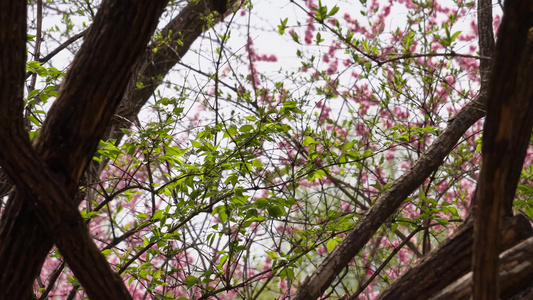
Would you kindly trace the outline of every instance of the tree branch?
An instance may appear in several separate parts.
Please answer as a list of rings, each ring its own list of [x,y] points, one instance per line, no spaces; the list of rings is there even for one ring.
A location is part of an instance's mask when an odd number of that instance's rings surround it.
[[[382,300],[425,300],[470,271],[472,264],[473,242],[473,220],[471,217],[457,229],[455,233],[444,241],[436,248],[403,274],[383,291],[377,299]],[[501,232],[502,242],[502,250],[508,249],[533,235],[533,230],[528,220],[522,215],[518,215],[510,218],[505,218]]]
[[[441,165],[444,159],[454,147],[465,131],[469,128],[485,114],[484,105],[486,97],[486,93],[481,93],[458,113],[453,121],[418,160],[409,171],[393,182],[389,189],[382,194],[362,219],[357,223],[352,231],[347,236],[326,258],[322,263],[302,284],[296,294],[294,299],[302,300],[318,298],[329,286],[334,279],[340,272],[355,256],[364,246],[378,229],[415,189],[420,186],[429,175]]]
[[[476,191],[475,226],[474,235],[473,282],[474,299],[490,300],[499,298],[499,289],[498,270],[500,243],[499,230],[502,216],[512,214],[511,210],[515,192],[531,136],[533,120],[533,35],[530,30],[533,26],[533,4],[527,0],[518,0],[505,2],[503,19],[498,34],[498,41],[490,80],[487,104],[487,116],[485,122],[482,149],[483,161]]]
[[[484,115],[487,91],[487,86],[483,80],[490,69],[490,60],[484,59],[480,62],[486,72],[482,72],[482,86],[477,97],[463,108],[441,136],[439,136],[427,151],[421,157],[409,171],[395,181],[392,185],[376,202],[368,213],[356,225],[350,234],[328,256],[315,272],[304,281],[298,291],[295,299],[316,299],[325,291],[342,269],[362,248],[376,231],[401,204],[405,198],[419,186],[435,170],[439,167],[443,160],[453,148],[464,132]],[[480,38],[480,57],[488,58],[492,57],[494,38],[489,34],[482,34]],[[483,13],[483,26],[492,26],[492,12]]]
[[[136,70],[130,78],[126,94],[121,99],[119,114],[131,120],[137,115],[157,86],[152,82],[141,90],[136,87],[137,77],[145,78],[163,78],[166,74],[181,58],[188,50],[190,46],[201,34],[203,29],[207,27],[207,19],[203,17],[210,11],[216,10],[215,5],[212,1],[201,2],[197,4],[190,2],[180,13],[163,31],[177,33],[182,32],[181,40],[182,44],[178,43],[178,36],[174,36],[167,45],[156,54],[152,51],[155,45],[150,46],[145,52]],[[52,246],[52,240],[44,234],[42,229],[34,220],[33,214],[27,215],[28,209],[23,207],[22,202],[9,201],[0,221],[0,238],[4,235],[4,249],[0,244],[0,270],[10,270],[10,272],[3,272],[0,276],[0,291],[2,286],[4,275],[14,282],[18,282],[19,287],[27,286],[24,294],[29,296],[34,279],[37,275],[46,257]],[[114,138],[120,140],[123,134],[120,130],[112,136],[110,128],[121,127],[121,119],[113,118],[106,130],[104,139]],[[0,195],[9,191],[12,187],[4,171],[0,168]],[[8,259],[11,255],[17,255],[17,260],[3,261],[2,258]],[[161,66],[162,64],[166,66],[155,68],[159,73],[149,73],[153,66]],[[76,197],[73,201],[77,206],[83,197]],[[76,36],[76,38],[87,35],[85,31]],[[32,252],[25,252],[20,249],[32,249]],[[22,269],[16,266],[20,264],[26,267]],[[10,232],[9,229],[16,229],[16,232]],[[237,1],[231,0],[233,6]],[[148,70],[139,74],[140,70]],[[19,238],[23,235],[27,240]],[[19,215],[22,209],[25,213]],[[66,89],[63,82],[62,89]],[[124,111],[125,106],[129,109]],[[153,65],[150,59],[154,60]],[[28,247],[28,242],[32,243]],[[28,298],[24,296],[20,298]]]
[[[501,283],[501,292],[497,299],[505,299],[514,295],[516,291],[520,291],[531,285],[533,278],[533,236],[501,254],[501,265],[499,269],[499,279]],[[463,300],[471,299],[473,281],[471,272],[464,276],[431,298],[431,300]]]
[[[17,186],[17,192],[13,193],[0,221],[0,236],[3,243],[0,247],[0,268],[4,271],[0,276],[0,299],[19,299],[28,298],[35,275],[50,248],[52,239],[57,245],[70,267],[86,289],[89,296],[95,299],[124,299],[131,298],[119,277],[113,273],[105,259],[94,244],[83,221],[71,199],[76,194],[80,178],[93,155],[104,130],[103,124],[107,124],[120,100],[133,70],[148,42],[166,5],[166,1],[141,1],[109,0],[104,1],[82,47],[76,56],[36,141],[34,151],[20,123],[22,100],[22,93],[13,93],[10,97],[2,98],[1,113],[3,117],[0,135],[6,143],[2,143],[0,162],[3,169]],[[3,56],[4,61],[9,61],[15,55],[25,55],[26,32],[20,38],[23,48]],[[16,96],[17,103],[6,102]],[[16,86],[22,91],[23,81]],[[24,72],[24,62],[18,67]],[[9,8],[1,11],[13,13]],[[25,265],[28,259],[34,264]],[[20,82],[20,77],[16,72],[15,76]],[[2,73],[12,77],[13,73]]]

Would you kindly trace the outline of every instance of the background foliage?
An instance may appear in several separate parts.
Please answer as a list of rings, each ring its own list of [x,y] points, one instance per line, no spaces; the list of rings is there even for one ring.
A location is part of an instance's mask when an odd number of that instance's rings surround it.
[[[119,130],[123,133],[101,141],[82,188],[84,200],[79,207],[100,249],[126,282],[135,299],[283,299],[295,293],[297,287],[341,241],[393,181],[403,175],[451,122],[465,104],[475,100],[480,86],[479,62],[488,59],[478,54],[475,2],[469,1],[323,1],[260,1],[238,2],[224,17],[216,12],[202,16],[209,21],[201,37],[169,72],[138,80],[136,89],[147,89],[145,81],[160,83],[136,119]],[[481,120],[469,129],[437,170],[407,198],[322,296],[328,298],[358,297],[372,299],[405,270],[451,234],[467,216],[479,169]],[[26,109],[32,139],[36,136],[73,57],[82,42],[78,35],[89,27],[99,5],[98,1],[42,2],[42,17],[35,2],[30,7],[29,18]],[[36,297],[67,298],[83,297],[84,293],[56,250],[51,252],[35,285]],[[153,54],[169,47],[172,38],[161,29],[190,3],[174,0],[168,7],[150,44]],[[528,152],[515,209],[533,217],[530,198],[532,171]],[[64,42],[69,46],[44,64],[37,61]],[[494,5],[494,29],[499,25],[500,5]],[[126,120],[119,109],[114,118]]]

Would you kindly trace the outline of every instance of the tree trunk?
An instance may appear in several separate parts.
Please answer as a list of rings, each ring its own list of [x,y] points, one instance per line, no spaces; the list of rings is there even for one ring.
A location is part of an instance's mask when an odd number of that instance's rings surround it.
[[[501,290],[498,299],[505,299],[513,296],[530,286],[533,279],[533,236],[501,254],[501,259],[499,277]],[[430,300],[448,300],[471,299],[472,287],[473,283],[472,276],[472,272],[467,274],[455,282],[444,289]],[[527,300],[532,298],[523,298]]]
[[[382,292],[377,299],[384,300],[425,300],[470,271],[472,263],[473,243],[473,220],[471,219],[464,224],[451,236],[443,242],[435,249],[422,259],[413,267],[407,271]],[[528,220],[523,215],[519,215],[505,219],[501,233],[502,241],[502,250],[508,249],[533,235],[533,230]]]
[[[33,282],[54,240],[78,278],[84,285],[90,297],[97,299],[115,299],[130,298],[122,283],[110,271],[109,266],[101,254],[95,255],[96,247],[88,237],[88,232],[81,233],[82,238],[75,239],[76,233],[86,229],[71,200],[77,191],[79,181],[86,167],[91,160],[105,128],[121,98],[127,83],[149,40],[167,1],[141,1],[109,0],[103,2],[82,47],[76,56],[61,88],[59,95],[49,112],[34,146],[36,151],[35,161],[17,161],[16,158],[29,158],[34,151],[29,147],[18,153],[7,145],[2,152],[2,168],[17,186],[18,192],[12,193],[0,221],[0,299],[28,299]],[[22,120],[21,108],[23,80],[12,87],[17,93],[3,88],[0,96],[10,105],[1,107],[2,115],[11,114],[14,128],[22,128],[13,121]],[[24,60],[13,60],[14,56],[25,53],[26,34],[23,30],[22,41],[23,49],[13,49],[1,57],[6,64],[11,61],[24,74]],[[1,1],[2,24],[20,24],[8,17],[18,11],[10,8],[9,1]],[[2,135],[15,138],[28,137],[27,133],[2,130]],[[7,77],[20,79],[11,73],[1,72]],[[24,5],[22,22],[26,23]],[[57,185],[38,186],[44,182]],[[30,171],[43,171],[41,175]],[[19,107],[14,112],[15,103]],[[43,178],[47,173],[49,178]]]
[[[499,294],[498,267],[500,244],[500,237],[499,233],[502,216],[512,214],[511,210],[516,188],[519,180],[530,139],[533,125],[533,35],[530,29],[533,27],[533,3],[529,0],[505,1],[503,20],[499,29],[489,88],[489,94],[487,102],[487,115],[484,125],[482,151],[483,161],[476,191],[476,205],[473,210],[475,219],[473,267],[474,299],[487,300],[497,299]]]
[[[119,141],[125,133],[116,129],[129,127],[143,106],[151,96],[164,76],[177,64],[186,53],[191,45],[201,34],[208,25],[208,19],[204,17],[207,12],[216,10],[215,3],[211,1],[201,1],[197,3],[190,2],[162,31],[162,36],[170,36],[170,42],[156,52],[152,51],[155,45],[149,46],[130,79],[125,93],[116,112],[119,117],[112,119],[104,135],[105,140],[113,138]],[[46,256],[53,244],[50,238],[44,234],[39,224],[29,222],[32,217],[19,217],[15,215],[5,215],[6,220],[2,223],[11,224],[12,229],[16,230],[16,234],[3,231],[6,238],[16,236],[19,232],[28,238],[26,240],[20,239],[11,240],[8,244],[15,249],[22,249],[26,247],[34,250],[30,252],[19,252],[17,258],[17,262],[26,267],[23,269],[5,266],[12,271],[4,275],[18,278],[18,282],[29,285],[29,280],[33,281],[39,272]],[[12,183],[8,179],[5,172],[0,168],[0,190],[3,194],[12,188]],[[21,207],[16,208],[11,206],[18,204],[22,206],[22,202],[9,201],[5,211],[21,211]],[[76,207],[83,197],[77,197],[73,200]],[[142,82],[144,87],[139,90],[136,85],[137,81]],[[230,8],[235,4],[236,0],[230,0]],[[31,291],[30,287],[26,292],[28,296]],[[221,15],[228,13],[219,11]],[[36,274],[31,278],[28,274]],[[131,123],[123,122],[128,119]],[[216,22],[223,19],[218,18]]]

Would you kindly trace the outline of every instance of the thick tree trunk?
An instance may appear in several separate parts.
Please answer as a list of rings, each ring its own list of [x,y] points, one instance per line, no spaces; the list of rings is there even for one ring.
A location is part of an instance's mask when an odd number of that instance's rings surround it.
[[[169,43],[154,53],[155,45],[149,46],[129,81],[126,91],[115,114],[121,117],[112,119],[104,135],[104,139],[122,139],[123,131],[111,129],[126,128],[131,124],[123,121],[128,120],[132,122],[164,77],[181,59],[195,40],[201,35],[203,29],[208,27],[208,19],[203,16],[210,11],[217,10],[215,1],[201,1],[197,3],[190,3],[162,30],[162,35],[171,37]],[[12,214],[3,216],[5,224],[11,224],[10,228],[16,231],[16,233],[10,232],[6,228],[3,232],[4,236],[13,238],[20,234],[25,235],[27,239],[12,239],[7,244],[14,249],[22,249],[26,247],[33,250],[17,253],[17,260],[12,262],[26,266],[22,269],[13,267],[9,265],[5,267],[10,271],[4,276],[10,276],[23,285],[28,286],[40,270],[46,256],[53,244],[51,239],[45,234],[39,224],[28,222],[33,218],[28,216],[22,217]],[[8,182],[4,172],[0,169],[2,181],[0,191],[7,192],[12,186],[11,182]],[[21,211],[23,207],[12,207],[16,205],[22,206],[22,202],[9,201],[6,208],[6,212]],[[142,82],[144,87],[139,90],[136,85],[137,81]],[[73,204],[78,205],[82,197],[76,197]],[[237,0],[231,0],[229,4],[231,8]],[[31,288],[27,288],[25,295],[29,295]],[[221,15],[228,13],[219,11]],[[220,17],[217,21],[223,20]],[[0,240],[4,240],[0,235]]]
[[[443,242],[435,249],[422,259],[412,268],[407,271],[382,292],[377,299],[384,300],[425,300],[470,271],[472,264],[473,242],[473,220],[469,220],[464,224],[450,237]],[[505,219],[501,233],[502,241],[502,250],[508,249],[533,235],[533,230],[528,220],[523,215],[519,215]]]
[[[109,266],[90,239],[86,228],[71,199],[77,191],[80,178],[91,159],[105,128],[121,98],[127,83],[156,26],[167,1],[140,1],[111,0],[103,2],[85,41],[68,72],[57,99],[51,109],[35,144],[36,155],[33,162],[23,159],[31,159],[33,150],[29,144],[19,153],[8,144],[2,151],[2,166],[20,190],[12,194],[0,221],[0,299],[28,299],[34,279],[54,240],[78,278],[86,288],[89,296],[95,299],[121,299],[130,297],[121,281],[109,270]],[[13,88],[21,92],[8,95],[9,89],[3,90],[1,96],[22,103],[22,80]],[[16,54],[25,55],[25,30],[21,36],[23,48],[0,57],[7,64]],[[22,119],[21,109],[10,111],[10,105],[0,107],[4,116],[10,113],[13,120]],[[18,142],[20,137],[27,137],[27,133],[10,131],[3,128],[2,135]],[[2,18],[17,11],[6,7],[2,7]],[[16,62],[24,74],[24,60]],[[14,74],[1,72],[9,79]],[[9,1],[1,1],[3,6],[9,6]],[[1,24],[14,24],[7,19]],[[83,237],[76,240],[76,232]],[[19,123],[15,128],[22,128]]]
[[[26,1],[9,1],[5,0],[0,2],[0,24],[10,24],[1,28],[0,39],[0,59],[2,59],[2,63],[0,63],[0,98],[9,104],[0,111],[0,118],[4,119],[14,115],[21,114],[23,99],[23,88],[25,71],[24,66],[26,59],[25,55],[26,39]],[[19,253],[12,253],[5,262],[0,261],[0,273],[13,279],[15,283],[20,281],[25,275],[24,273],[36,274],[36,268],[31,269],[23,268],[24,265],[8,266],[6,262],[13,261],[19,261]],[[3,226],[0,232],[0,256],[11,248],[15,248],[19,250],[34,246],[30,240],[20,244],[12,244],[4,239],[7,231],[13,231],[24,226],[24,223],[10,223]],[[0,299],[6,299],[9,292],[10,294],[12,289],[17,287],[12,284],[7,284],[0,276]],[[31,289],[27,288],[19,295],[18,299],[29,299]],[[31,251],[23,251],[21,254],[23,263],[27,257],[32,255]],[[10,124],[16,130],[22,128],[22,124]],[[11,200],[5,209],[7,212],[14,203]],[[20,135],[24,133],[21,132],[14,132],[15,135]],[[20,202],[15,204],[23,205]],[[22,241],[19,238],[17,242]],[[3,144],[7,142],[2,141]]]
[[[475,219],[473,269],[473,299],[486,300],[498,299],[499,291],[498,266],[500,245],[499,229],[502,216],[510,214],[515,192],[531,137],[533,122],[533,35],[531,31],[533,24],[533,2],[528,0],[505,1],[503,20],[498,32],[498,39],[490,81],[489,95],[487,102],[487,116],[484,124],[483,145],[482,149],[483,161],[476,191],[476,205],[473,210]]]
[[[499,272],[500,287],[501,289],[498,299],[505,299],[513,296],[530,286],[533,279],[533,237],[528,239],[501,254],[501,260]],[[464,300],[471,299],[472,287],[473,283],[472,276],[472,272],[460,278],[455,282],[444,289],[430,300],[457,300],[462,299]],[[522,298],[525,299],[532,299],[530,298]]]
[[[106,129],[103,140],[116,139],[119,143],[125,133],[119,129],[129,127],[134,124],[137,116],[169,71],[178,64],[191,46],[208,26],[221,22],[236,4],[238,0],[229,0],[225,11],[221,11],[218,1],[206,1],[191,2],[173,19],[162,29],[161,36],[169,38],[164,45],[151,44],[146,50],[128,83],[126,90],[116,110],[115,115]],[[6,174],[0,168],[0,197],[6,195],[13,186]],[[213,22],[204,16],[213,11],[218,11],[220,17]],[[138,81],[144,87],[139,89],[137,85]],[[78,37],[86,35],[79,34]],[[152,51],[157,47],[157,51]]]

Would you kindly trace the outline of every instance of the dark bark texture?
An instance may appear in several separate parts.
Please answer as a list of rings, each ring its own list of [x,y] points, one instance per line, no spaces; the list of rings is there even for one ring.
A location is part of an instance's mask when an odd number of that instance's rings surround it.
[[[533,237],[526,240],[501,254],[501,261],[499,270],[500,292],[498,299],[531,299],[531,291],[529,288],[533,279]],[[472,273],[468,273],[467,275],[461,278],[431,298],[431,300],[466,300],[471,299],[473,281],[472,278]],[[524,289],[525,293],[516,293]]]
[[[470,272],[472,264],[473,242],[473,220],[471,219],[464,224],[449,238],[444,241],[435,249],[422,259],[412,268],[407,271],[382,292],[377,299],[384,300],[425,300],[469,272]],[[523,215],[519,215],[505,219],[501,233],[502,241],[502,250],[508,249],[533,235],[533,230],[528,220]]]
[[[499,291],[498,266],[500,245],[499,231],[502,215],[510,215],[515,192],[531,136],[533,120],[533,34],[530,29],[533,25],[533,2],[526,0],[505,1],[504,14],[498,34],[498,38],[489,86],[489,94],[487,102],[487,115],[484,125],[482,152],[483,157],[481,170],[476,191],[474,243],[473,269],[474,299],[487,300],[498,299]]]
[[[2,144],[0,163],[16,187],[10,198],[0,221],[0,299],[29,299],[33,281],[54,241],[73,271],[92,299],[126,299],[131,298],[121,280],[111,269],[90,238],[88,231],[72,200],[78,189],[79,180],[92,157],[105,128],[121,98],[127,83],[149,40],[167,1],[139,1],[109,0],[103,2],[82,47],[76,56],[36,141],[32,147],[22,126],[22,91],[23,83],[17,75],[25,70],[25,60],[12,58],[25,53],[26,32],[17,36],[23,49],[15,48],[0,57],[17,72],[1,72],[6,76],[17,79],[11,89],[2,87],[1,98],[2,129],[0,138],[4,141],[11,141]],[[9,1],[1,1],[2,24],[25,27],[25,6],[12,8]],[[24,12],[19,19],[8,19],[20,10]],[[2,29],[1,38],[11,37]]]
[[[76,191],[80,175],[84,170],[88,160],[81,160],[78,166],[75,158],[63,159],[70,155],[69,147],[74,146],[85,138],[80,134],[91,133],[86,129],[97,130],[93,136],[100,135],[105,123],[92,122],[99,118],[101,122],[108,118],[119,98],[120,104],[116,111],[115,118],[111,119],[102,139],[121,139],[124,133],[117,129],[129,127],[163,78],[180,60],[192,44],[208,26],[206,15],[215,10],[221,15],[228,14],[227,8],[235,5],[236,0],[230,0],[222,11],[218,1],[201,1],[197,3],[190,3],[162,30],[162,35],[170,38],[167,44],[152,44],[147,50],[145,45],[135,44],[133,49],[146,49],[138,65],[132,73],[116,63],[96,70],[83,74],[85,66],[92,64],[91,56],[99,47],[85,45],[91,36],[85,33],[78,35],[87,37],[84,47],[93,47],[83,54],[85,65],[78,62],[76,71],[69,71],[70,87],[66,88],[67,80],[62,83],[62,98],[82,100],[105,98],[107,105],[101,102],[89,103],[83,108],[65,105],[56,108],[54,115],[50,114],[49,142],[41,134],[37,146],[48,155],[48,160],[56,172],[66,170],[71,174],[59,174],[58,180],[69,188],[69,193]],[[3,242],[0,246],[0,270],[6,270],[0,277],[0,291],[6,291],[4,298],[19,297],[28,298],[31,291],[31,286],[54,242],[38,222],[33,222],[32,208],[25,207],[21,201],[8,201],[3,218],[0,238],[5,236],[9,244]],[[137,38],[132,42],[143,43],[138,34],[139,27],[116,31],[121,37],[109,41],[103,49],[111,55],[108,44],[116,46],[116,51],[129,50],[118,62],[134,67],[134,63],[127,64],[133,54],[125,45],[122,34]],[[13,187],[4,169],[0,169],[0,194],[4,194]],[[77,144],[77,158],[93,154],[95,146],[90,151],[87,140],[85,145]],[[123,97],[116,88],[124,84],[124,79],[130,79]],[[83,198],[83,195],[78,195],[70,200],[75,208]],[[72,128],[68,124],[75,121],[78,116],[84,121]],[[68,120],[60,120],[60,114],[69,116],[73,113],[79,113]],[[110,284],[114,282],[98,276],[92,276],[97,280],[102,280]],[[111,73],[109,69],[125,72],[132,75]],[[145,86],[139,90],[136,85],[139,80]],[[164,6],[162,2],[154,3],[158,9]],[[91,298],[104,299],[101,293],[98,297],[90,294]],[[5,94],[14,95],[11,91],[4,89]],[[145,25],[139,23],[143,30],[149,29]],[[107,77],[94,75],[99,71]],[[13,194],[12,199],[24,197]],[[84,114],[85,109],[92,109],[90,113]],[[5,88],[18,86],[10,83]],[[12,278],[11,283],[1,278]],[[85,182],[90,182],[90,176],[86,176]],[[151,50],[158,46],[157,54]],[[144,22],[150,22],[149,18],[143,18]],[[3,13],[12,10],[3,8]],[[83,253],[83,249],[78,249],[77,253]],[[89,84],[79,84],[79,80]],[[58,152],[68,156],[63,158]],[[137,12],[145,10],[138,7]],[[221,16],[215,22],[222,21]],[[90,268],[95,266],[87,262]],[[16,238],[24,235],[25,239]],[[12,75],[7,79],[14,80]],[[54,149],[46,149],[49,145]],[[29,251],[20,252],[24,248]],[[4,295],[0,292],[0,300]],[[16,52],[6,51],[11,54]]]

